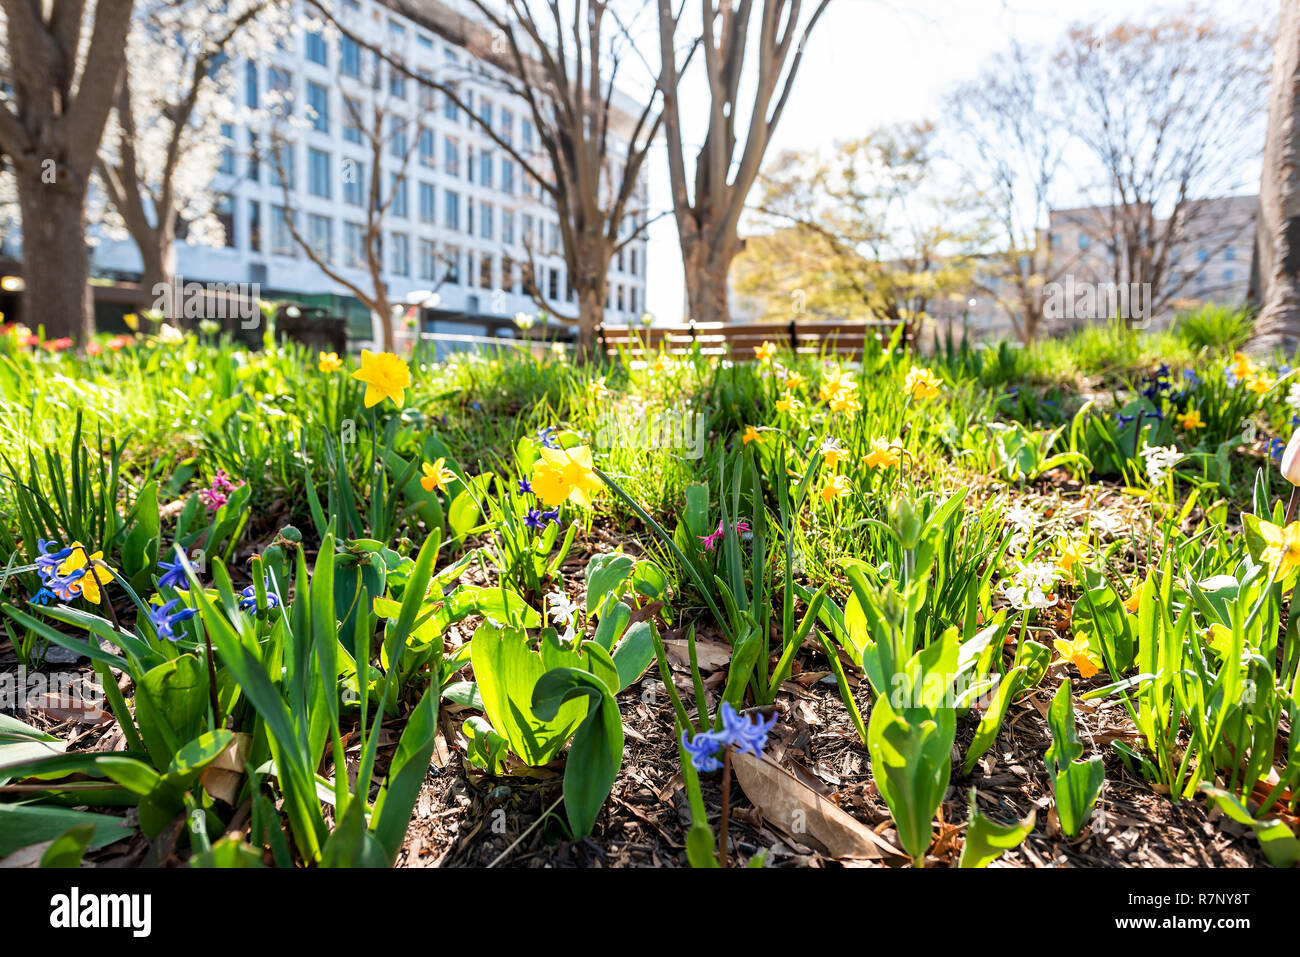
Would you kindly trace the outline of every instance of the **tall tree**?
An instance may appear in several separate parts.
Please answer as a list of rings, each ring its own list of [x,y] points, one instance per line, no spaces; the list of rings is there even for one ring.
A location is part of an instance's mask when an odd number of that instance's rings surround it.
[[[44,324],[48,336],[83,338],[93,326],[93,314],[88,286],[89,260],[85,236],[85,212],[88,187],[105,125],[116,98],[125,63],[126,39],[131,20],[132,0],[95,0],[92,11],[90,0],[0,0],[5,22],[4,77],[13,93],[0,100],[0,148],[14,168],[22,219],[25,291],[24,315],[29,325]]]
[[[237,0],[217,5],[205,0],[139,0],[128,40],[128,62],[96,169],[110,206],[104,218],[112,233],[125,232],[137,246],[142,260],[142,295],[152,302],[156,285],[170,286],[175,274],[177,226],[184,224],[187,239],[216,245],[222,241],[212,183],[218,172],[223,147],[221,126],[234,120],[234,106],[226,92],[232,86],[235,63],[271,47],[274,35],[289,30],[289,5],[281,0]]]
[[[770,230],[746,237],[744,251],[736,258],[734,284],[738,294],[760,297],[768,303],[764,318],[788,318],[800,311],[904,323],[915,336],[933,304],[970,286],[976,263],[972,255],[983,246],[988,232],[969,195],[963,193],[935,154],[935,129],[926,122],[881,128],[827,150],[784,151],[772,162],[759,179],[759,197],[754,204],[757,222]]]
[[[1269,43],[1266,31],[1190,8],[1147,22],[1126,22],[1107,27],[1095,24],[1071,27],[1054,60],[1060,102],[1072,104],[1069,120],[1075,146],[1091,153],[1099,178],[1090,194],[1099,210],[1078,224],[1106,245],[1115,284],[1149,284],[1152,309],[1157,315],[1190,286],[1197,271],[1178,267],[1178,253],[1190,245],[1200,246],[1211,256],[1239,239],[1217,221],[1223,210],[1200,199],[1236,193],[1248,185],[1239,175],[1255,154],[1268,78]]]
[[[757,27],[752,23],[756,4],[751,0],[701,0],[701,31],[697,41],[702,51],[709,102],[708,128],[695,160],[693,182],[688,180],[681,109],[684,68],[677,65],[682,8],[674,15],[670,0],[658,0],[663,112],[674,215],[678,228],[690,315],[695,321],[714,322],[728,320],[727,279],[731,263],[741,247],[737,229],[750,190],[760,172],[763,158],[790,94],[808,38],[830,1],[819,0],[806,20],[802,19],[802,0],[762,0],[757,11]],[[742,111],[742,89],[753,97],[747,122],[737,120]],[[751,50],[757,66],[750,77],[743,68]]]
[[[1048,225],[1054,198],[1062,192],[1059,177],[1063,157],[1070,140],[1041,56],[1017,45],[996,57],[976,79],[958,86],[950,97],[947,111],[956,137],[948,151],[961,158],[970,187],[985,208],[995,233],[975,283],[984,294],[992,296],[1009,316],[1014,333],[1024,344],[1032,342],[1043,328],[1046,299],[1043,288],[1070,269],[1075,252],[1058,253],[1048,243],[1040,241]]]
[[[1300,344],[1300,0],[1282,0],[1274,51],[1272,80],[1260,186],[1260,210],[1256,240],[1254,272],[1263,304],[1252,337],[1252,347],[1262,349],[1282,348],[1290,355]]]
[[[458,75],[453,70],[436,77],[417,74],[341,17],[336,17],[322,0],[310,0],[313,7],[342,33],[372,51],[394,70],[448,98],[520,167],[543,201],[557,212],[560,246],[578,307],[575,315],[530,283],[530,292],[546,311],[578,327],[578,356],[589,356],[594,345],[596,328],[604,318],[609,265],[615,253],[644,234],[648,221],[642,169],[662,121],[658,75],[650,75],[645,103],[629,99],[618,89],[626,62],[640,60],[633,34],[639,4],[631,2],[620,5],[602,0],[504,0],[500,3],[469,0],[484,23],[457,16],[449,25],[468,52],[494,69]],[[487,85],[521,101],[538,140],[531,151],[507,137],[474,107],[467,82]],[[529,244],[530,258],[538,248]]]
[[[384,227],[397,203],[409,203],[408,171],[423,130],[417,115],[399,105],[384,78],[383,60],[372,56],[360,76],[343,82],[343,122],[364,148],[362,163],[345,156],[338,171],[343,184],[356,183],[363,197],[359,250],[345,234],[341,258],[335,249],[332,235],[316,236],[309,220],[300,219],[293,196],[296,187],[296,136],[315,117],[296,115],[290,93],[269,90],[264,135],[258,140],[268,145],[261,158],[271,167],[282,190],[283,205],[272,211],[272,233],[283,227],[295,247],[332,280],[347,289],[378,319],[381,345],[384,351],[396,350],[395,318],[384,275],[388,267],[384,255],[394,256],[394,248],[384,243]],[[363,268],[369,282],[361,283],[349,278],[348,270]]]

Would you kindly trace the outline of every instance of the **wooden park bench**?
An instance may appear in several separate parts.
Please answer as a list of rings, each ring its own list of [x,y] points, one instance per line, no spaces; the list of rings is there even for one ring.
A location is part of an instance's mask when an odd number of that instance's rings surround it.
[[[737,360],[753,359],[755,348],[769,341],[799,354],[814,355],[826,354],[846,358],[860,357],[866,340],[874,339],[885,345],[895,333],[898,323],[882,320],[853,321],[827,320],[794,320],[787,323],[689,323],[669,326],[614,325],[602,324],[597,328],[597,341],[608,356],[622,352],[634,359],[661,352],[676,355],[687,354],[698,344],[702,354],[724,356]],[[899,341],[908,339],[906,331]]]

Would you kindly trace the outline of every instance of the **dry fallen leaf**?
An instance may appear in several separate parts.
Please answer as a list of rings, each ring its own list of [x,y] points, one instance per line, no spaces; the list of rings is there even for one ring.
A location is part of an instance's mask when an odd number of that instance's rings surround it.
[[[698,664],[701,671],[711,671],[721,667],[729,662],[731,657],[731,647],[725,643],[697,638],[695,643]],[[689,643],[685,640],[671,639],[664,641],[667,655],[672,663],[683,668],[690,668]]]
[[[737,753],[732,755],[732,765],[741,788],[769,824],[792,840],[815,848],[827,856],[838,859],[877,859],[886,854],[903,856],[901,852],[876,835],[865,825],[770,760]]]

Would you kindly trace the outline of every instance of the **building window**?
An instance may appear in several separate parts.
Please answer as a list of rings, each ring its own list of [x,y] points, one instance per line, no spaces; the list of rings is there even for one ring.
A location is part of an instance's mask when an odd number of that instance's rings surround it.
[[[259,86],[258,69],[256,63],[250,60],[246,63],[245,80],[246,104],[248,108],[256,110],[259,106]]]
[[[331,171],[332,159],[329,153],[309,147],[308,154],[309,161],[308,174],[308,190],[311,195],[326,199],[331,198]]]
[[[501,237],[502,243],[508,246],[513,246],[515,241],[514,230],[514,211],[503,209],[501,216]]]
[[[221,194],[216,197],[215,208],[215,214],[223,229],[225,248],[235,248],[234,199],[228,194]]]
[[[409,214],[407,182],[403,177],[396,173],[390,173],[390,212],[394,217],[407,218]]]
[[[394,276],[410,276],[410,263],[409,238],[406,234],[392,233],[391,271]]]
[[[339,42],[340,52],[340,72],[344,75],[354,78],[359,78],[361,62],[360,47],[356,41],[347,37],[341,37]]]
[[[435,165],[435,153],[434,134],[432,129],[425,128],[420,131],[418,157],[420,165],[432,169]]]
[[[444,172],[451,177],[456,177],[460,176],[459,151],[459,142],[453,137],[444,137]]]
[[[449,230],[458,230],[460,226],[460,196],[456,191],[444,190],[444,214],[443,227]]]
[[[484,150],[480,154],[479,158],[480,176],[481,184],[485,187],[491,188],[493,183],[493,168],[495,157],[491,151]]]
[[[490,240],[493,238],[494,216],[494,209],[492,205],[488,203],[480,203],[480,238]]]
[[[480,260],[479,277],[479,287],[485,290],[489,290],[493,288],[493,271],[494,259],[491,255],[483,254]]]
[[[430,240],[421,240],[419,248],[419,278],[423,280],[436,281],[437,277],[437,259],[436,244]]]
[[[248,204],[248,224],[247,228],[248,250],[255,252],[261,252],[262,247],[261,238],[261,203],[257,200],[250,200]]]
[[[547,289],[548,297],[551,301],[555,301],[558,297],[559,288],[558,283],[558,270],[553,268],[548,271]]]
[[[232,123],[222,123],[220,128],[222,143],[219,166],[219,172],[226,174],[234,174],[235,170],[234,141],[234,128]]]
[[[390,154],[398,159],[406,157],[408,144],[407,135],[407,122],[405,118],[397,115],[390,115],[389,132]]]
[[[329,133],[329,111],[328,90],[322,85],[309,81],[307,85],[307,98],[311,116],[312,127],[316,132]]]
[[[1083,250],[1088,248],[1090,241],[1090,237],[1081,233],[1078,238],[1078,248]]]
[[[1208,257],[1208,251],[1204,248],[1200,248],[1197,252],[1197,258],[1198,262],[1205,262]]]
[[[344,255],[345,265],[350,268],[362,268],[366,265],[364,231],[360,224],[344,222]]]
[[[1224,271],[1223,278],[1224,282],[1229,284],[1233,282],[1235,277],[1234,270],[1232,269],[1227,269]]]
[[[289,211],[283,206],[276,205],[272,207],[272,254],[283,256],[293,256],[295,252],[294,240],[289,226]]]
[[[449,246],[445,249],[443,257],[445,270],[444,275],[444,282],[453,285],[460,285],[460,248],[453,246]]]
[[[475,233],[475,200],[471,197],[466,200],[466,233],[472,237]]]
[[[433,76],[427,71],[419,70],[415,72],[419,80],[417,87],[417,100],[420,111],[432,111],[435,107],[434,90],[431,85]]]
[[[418,186],[418,197],[419,217],[421,222],[427,224],[435,224],[435,193],[433,184],[420,182]]]
[[[260,161],[258,135],[250,130],[249,133],[249,151],[247,165],[247,177],[249,181],[255,182],[259,181],[260,175],[260,171],[259,167]]]
[[[515,190],[515,164],[510,160],[503,157],[501,167],[501,191],[507,195],[513,195]]]
[[[1225,260],[1235,260],[1235,248],[1227,247],[1224,251],[1224,256]]]
[[[327,263],[332,262],[333,257],[332,240],[332,220],[327,216],[312,214],[308,216],[308,237],[312,250],[320,260]]]
[[[327,47],[323,35],[318,32],[309,32],[306,36],[306,58],[310,61],[323,66],[327,65]]]
[[[292,90],[293,82],[292,75],[288,70],[278,67],[271,67],[268,72],[268,91],[274,94],[272,105],[279,115],[288,116],[292,114]]]
[[[287,143],[281,143],[273,148],[273,159],[271,173],[271,185],[278,187],[287,187],[291,192],[294,188],[295,178],[294,164],[295,158],[293,144]]]
[[[533,150],[533,126],[531,121],[527,119],[521,119],[521,138],[524,155],[528,155]]]
[[[354,99],[344,96],[343,137],[345,141],[360,145],[363,141],[363,132],[361,126],[362,108],[360,103]]]
[[[500,119],[499,123],[498,134],[506,145],[513,145],[513,115],[510,110],[503,108],[500,111]]]
[[[365,169],[363,164],[353,159],[349,158],[344,160],[343,167],[343,201],[349,205],[364,206],[364,189]]]

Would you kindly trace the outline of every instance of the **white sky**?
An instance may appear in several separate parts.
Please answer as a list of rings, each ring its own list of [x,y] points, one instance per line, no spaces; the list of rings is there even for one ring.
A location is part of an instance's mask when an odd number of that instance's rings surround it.
[[[977,74],[989,56],[1006,47],[1012,35],[1026,45],[1053,44],[1072,22],[1145,18],[1171,9],[1169,5],[1130,0],[832,0],[807,46],[796,84],[766,156],[772,157],[782,149],[823,147],[865,133],[881,124],[926,119],[942,124],[939,106],[947,89]],[[660,322],[679,322],[684,311],[681,259],[674,221],[666,214],[650,226],[647,307]],[[1212,13],[1271,24],[1276,15],[1276,0],[1214,0],[1201,6]],[[650,203],[654,210],[670,209],[670,196],[666,161],[662,148],[649,156]],[[707,117],[707,101],[683,97],[683,117]],[[688,175],[694,155],[687,144]]]

